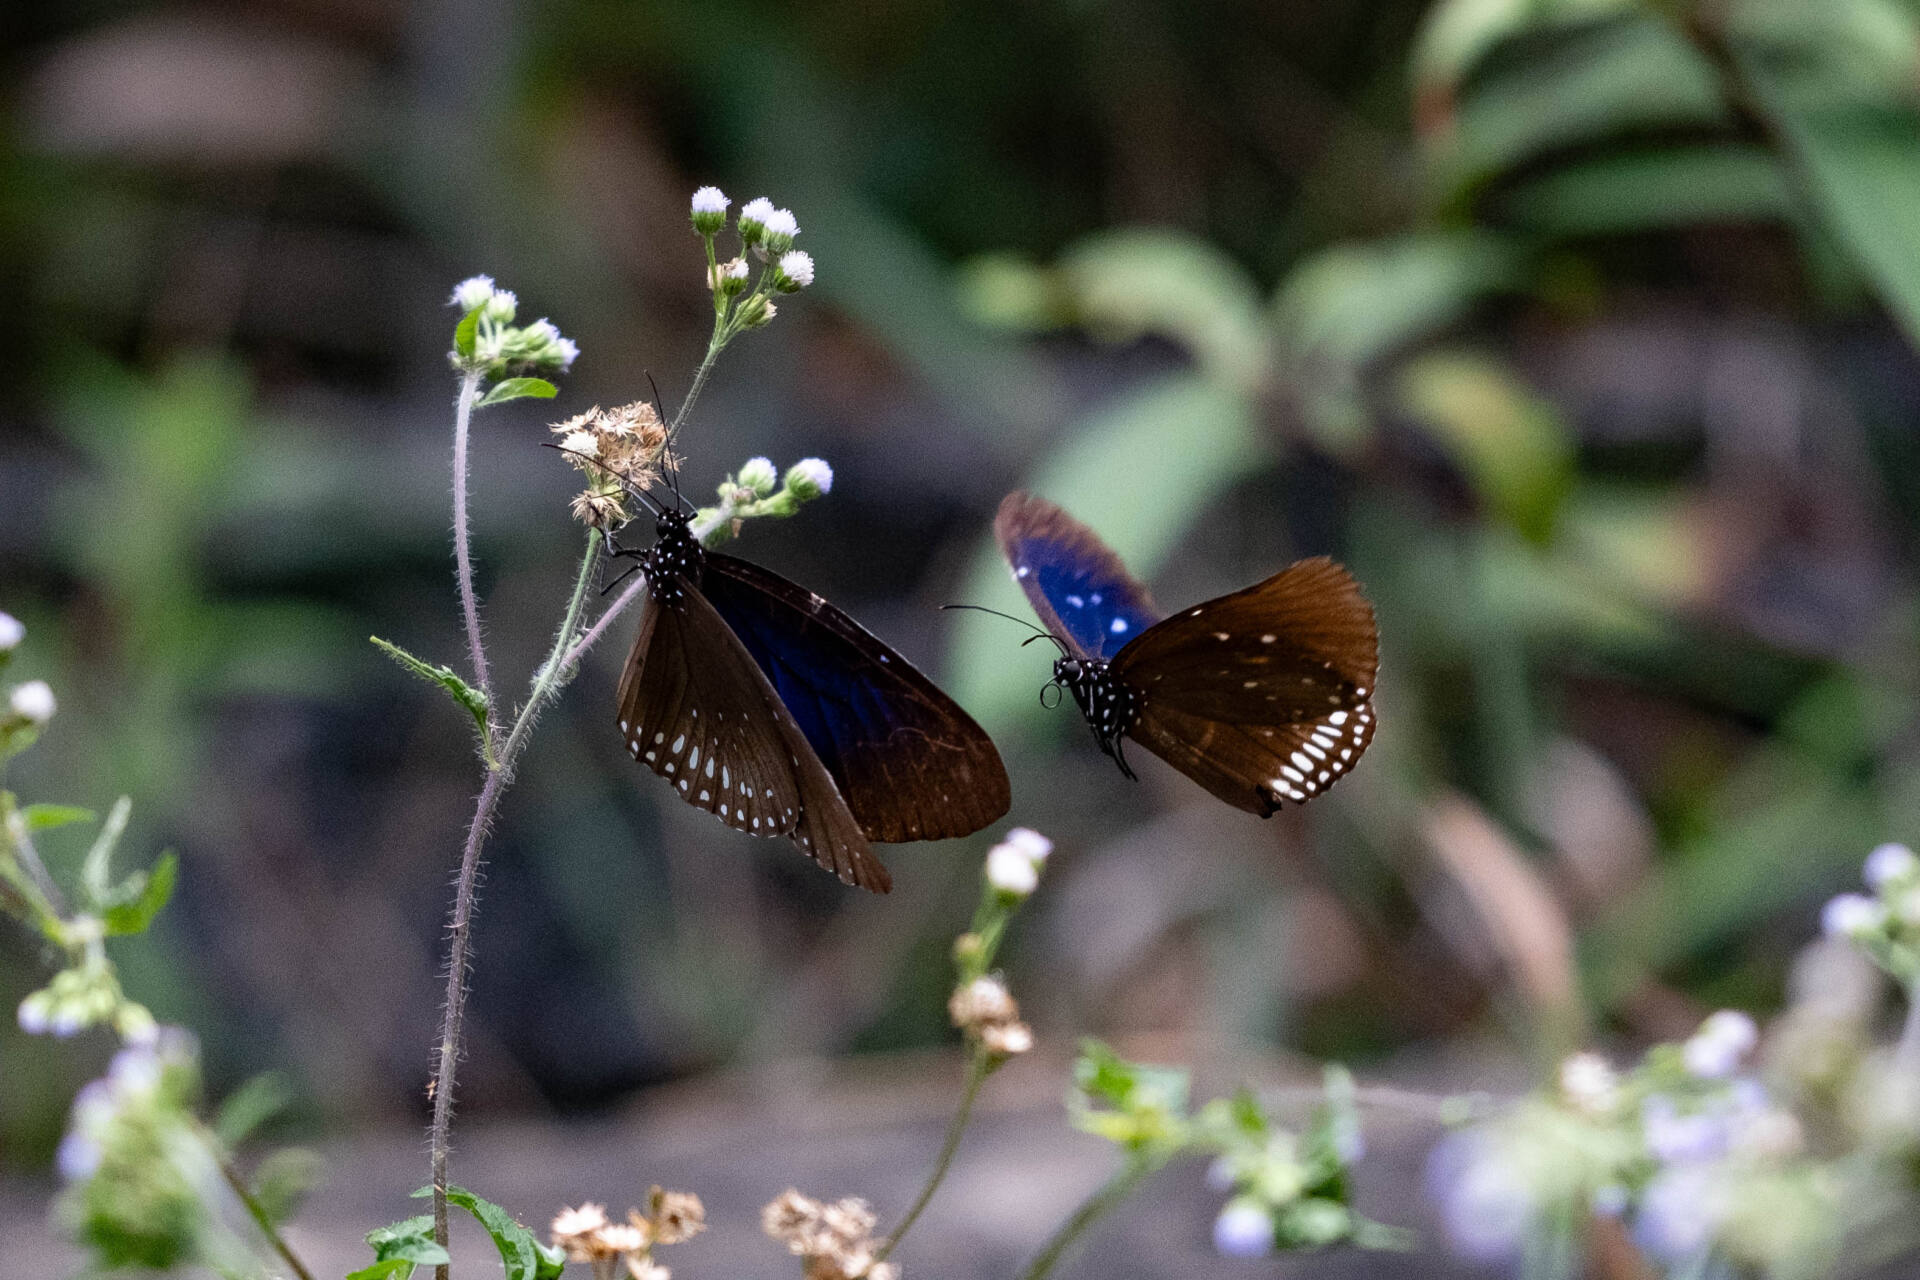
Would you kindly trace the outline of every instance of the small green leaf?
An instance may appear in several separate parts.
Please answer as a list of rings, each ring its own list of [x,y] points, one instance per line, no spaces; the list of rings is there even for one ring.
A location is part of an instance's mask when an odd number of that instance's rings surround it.
[[[463,707],[470,713],[483,740],[488,734],[488,709],[485,696],[468,684],[449,667],[424,661],[396,645],[373,635],[370,640],[402,666],[418,676],[442,687]]]
[[[557,387],[545,379],[530,377],[518,377],[505,380],[492,387],[477,403],[482,406],[491,405],[521,398],[536,398],[551,399],[557,395]]]
[[[375,1251],[377,1261],[401,1260],[424,1265],[439,1265],[449,1263],[450,1257],[445,1249],[433,1240],[433,1218],[429,1215],[419,1215],[370,1232],[364,1239]]]
[[[409,1259],[395,1257],[376,1262],[367,1267],[349,1273],[344,1280],[409,1280],[417,1264]]]
[[[256,1168],[252,1176],[254,1200],[270,1220],[279,1224],[291,1218],[309,1193],[324,1179],[326,1163],[316,1152],[302,1148],[287,1148],[271,1152]]]
[[[92,811],[81,807],[49,804],[35,804],[24,807],[21,812],[29,831],[49,830],[74,823],[94,820],[96,814]]]
[[[447,1202],[470,1212],[492,1238],[501,1255],[506,1280],[539,1280],[559,1274],[554,1261],[529,1230],[503,1208],[459,1186],[448,1186],[446,1193]],[[416,1198],[432,1195],[429,1186],[413,1193]]]
[[[117,800],[84,860],[81,881],[90,904],[96,907],[105,907],[123,899],[112,884],[111,871],[112,856],[130,816],[131,800],[123,795]]]
[[[228,1147],[237,1147],[254,1133],[260,1125],[286,1109],[294,1095],[287,1079],[275,1072],[265,1072],[249,1078],[224,1100],[217,1113],[214,1125],[218,1137]]]
[[[475,355],[478,326],[482,307],[475,307],[464,315],[456,328],[454,339],[454,347],[457,354],[463,358],[470,359]]]
[[[101,915],[110,936],[134,935],[144,932],[170,899],[176,882],[178,858],[173,852],[162,854],[150,872],[137,872],[124,882],[120,889],[130,891],[131,901],[118,902],[104,909]]]

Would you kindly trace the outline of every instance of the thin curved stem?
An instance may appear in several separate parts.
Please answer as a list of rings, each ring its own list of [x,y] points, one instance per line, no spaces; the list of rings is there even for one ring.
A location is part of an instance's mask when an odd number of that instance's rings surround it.
[[[966,1082],[961,1099],[949,1123],[943,1144],[928,1180],[898,1226],[874,1252],[873,1262],[883,1261],[891,1254],[928,1205],[950,1168],[980,1090],[990,1071],[990,1055],[977,1044],[973,1049]]]
[[[278,1230],[271,1216],[246,1184],[245,1180],[224,1153],[220,1152],[210,1134],[205,1139],[222,1176],[274,1250],[287,1264],[298,1280],[314,1280],[313,1276]]]
[[[456,885],[456,898],[451,918],[443,1025],[432,1089],[434,1111],[430,1138],[435,1240],[444,1247],[448,1243],[447,1173],[456,1073],[462,1042],[471,921],[482,849],[501,796],[511,781],[512,769],[542,706],[564,682],[565,658],[591,585],[599,548],[598,534],[590,531],[571,600],[551,652],[537,675],[530,694],[487,775],[470,824]],[[449,1264],[436,1267],[436,1280],[449,1280]]]
[[[667,435],[669,443],[677,440],[679,431],[704,387],[721,351],[730,337],[724,316],[716,316],[715,326],[708,347],[686,394],[668,426]]]
[[[468,512],[468,462],[471,419],[483,374],[478,370],[468,370],[462,374],[456,408],[453,459],[453,514],[457,579],[465,628],[476,682],[488,705],[488,736],[492,737],[495,709],[489,671],[483,644],[470,547],[470,526]]]
[[[1129,1196],[1148,1175],[1158,1167],[1160,1162],[1138,1153],[1129,1155],[1128,1162],[1086,1200],[1055,1233],[1021,1275],[1020,1280],[1039,1280],[1048,1275],[1087,1229]]]
[[[635,581],[624,590],[566,653],[562,660],[563,669],[572,669],[604,633],[612,621],[625,610],[646,586],[646,576],[642,573],[635,576]]]

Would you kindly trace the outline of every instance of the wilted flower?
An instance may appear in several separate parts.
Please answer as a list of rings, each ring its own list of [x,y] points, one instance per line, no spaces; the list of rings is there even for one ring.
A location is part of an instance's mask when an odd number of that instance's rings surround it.
[[[820,1202],[789,1188],[763,1209],[763,1231],[806,1261],[806,1280],[891,1280],[895,1273],[891,1263],[875,1262],[876,1241],[873,1234],[877,1219],[865,1201],[852,1197],[831,1203]]]
[[[957,990],[949,1001],[949,1011],[955,1025],[963,1030],[976,1031],[987,1024],[1012,1020],[1018,1017],[1018,1008],[1006,986],[998,978],[987,976],[976,979]]]
[[[745,288],[749,273],[748,262],[742,257],[735,257],[728,260],[716,263],[708,269],[707,280],[709,290],[729,296],[737,294]]]
[[[655,1241],[660,1244],[672,1244],[685,1241],[706,1228],[704,1207],[699,1197],[693,1193],[670,1191],[657,1186],[650,1191],[648,1219]]]
[[[569,1258],[578,1261],[589,1260],[599,1252],[597,1234],[608,1225],[604,1206],[589,1201],[576,1208],[563,1209],[551,1223],[551,1234],[554,1245],[567,1251]]]
[[[632,518],[627,502],[632,491],[643,490],[659,479],[666,452],[667,430],[651,404],[637,402],[605,411],[597,407],[551,427],[570,463],[587,476],[587,488],[572,501],[574,517],[593,528],[613,528]]]

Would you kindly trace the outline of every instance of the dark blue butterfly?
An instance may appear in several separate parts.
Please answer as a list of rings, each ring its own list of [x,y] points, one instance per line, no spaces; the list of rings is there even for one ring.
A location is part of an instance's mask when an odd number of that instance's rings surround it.
[[[1253,587],[1194,606],[1164,621],[1145,589],[1092,531],[1046,500],[1015,492],[1001,502],[995,532],[1014,576],[1061,651],[1053,681],[1071,692],[1101,748],[1132,778],[1121,744],[1130,737],[1230,804],[1267,817],[1287,802],[1303,804],[1350,771],[1373,738],[1374,718],[1371,701],[1377,668],[1377,633],[1372,609],[1349,573],[1325,557],[1298,562]]]
[[[1009,778],[989,737],[964,711],[902,657],[820,596],[749,562],[701,548],[683,511],[660,514],[655,545],[645,551],[615,551],[639,560],[648,581],[639,629],[618,692],[618,724],[631,753],[671,784],[684,800],[753,835],[782,835],[845,882],[885,893],[892,881],[868,843],[941,839],[969,834],[1004,816],[1010,806]]]

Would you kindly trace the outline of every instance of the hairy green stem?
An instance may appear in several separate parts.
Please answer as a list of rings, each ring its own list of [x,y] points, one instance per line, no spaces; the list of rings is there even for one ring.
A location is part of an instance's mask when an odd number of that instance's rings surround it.
[[[950,1168],[980,1090],[991,1068],[991,1055],[977,1043],[972,1049],[967,1078],[961,1099],[949,1123],[943,1144],[928,1180],[900,1223],[874,1253],[874,1262],[883,1261],[891,1254],[928,1205]]]
[[[563,661],[569,651],[593,578],[599,551],[598,533],[591,530],[569,605],[548,658],[539,670],[531,692],[486,777],[467,836],[458,878],[450,928],[444,1019],[432,1089],[434,1111],[430,1137],[435,1241],[444,1247],[448,1244],[449,1219],[446,1192],[455,1077],[462,1041],[470,929],[482,848],[500,799],[511,780],[512,769],[543,706],[562,686],[569,666]],[[450,1266],[443,1263],[436,1268],[436,1280],[449,1280]]]
[[[483,644],[470,547],[470,530],[467,501],[469,440],[471,420],[483,375],[479,369],[469,369],[462,374],[456,408],[453,456],[453,514],[457,579],[466,634],[477,685],[488,706],[487,739],[492,738],[495,710],[489,670]],[[491,748],[490,740],[482,747]]]
[[[1149,1156],[1136,1152],[1130,1154],[1125,1165],[1083,1202],[1049,1240],[1021,1275],[1020,1280],[1039,1280],[1048,1275],[1087,1229],[1128,1197],[1161,1162]]]
[[[254,1195],[237,1169],[223,1151],[218,1148],[216,1139],[210,1134],[203,1134],[202,1138],[212,1153],[222,1176],[274,1250],[287,1264],[298,1280],[314,1280],[313,1276],[278,1230],[270,1214]]]
[[[708,347],[686,394],[667,429],[668,442],[677,440],[679,430],[704,387],[720,352],[730,337],[724,317],[716,316],[715,326]]]

